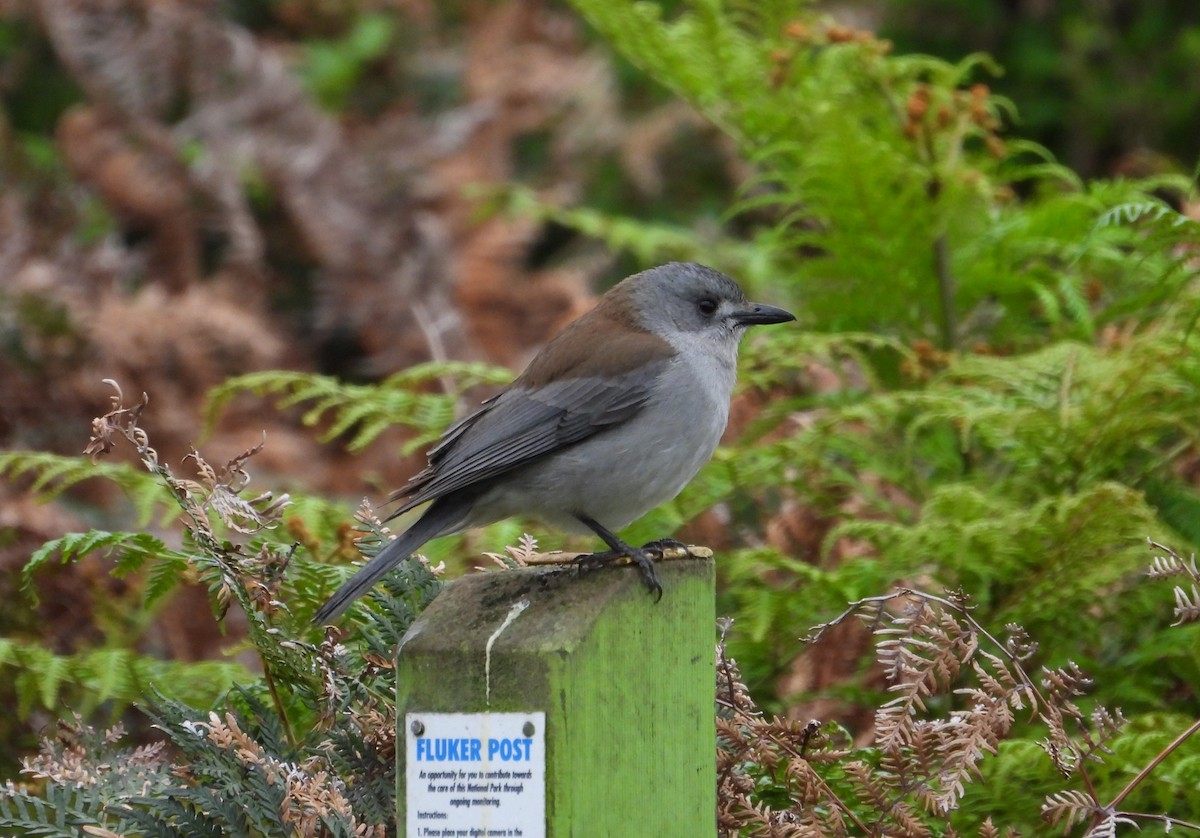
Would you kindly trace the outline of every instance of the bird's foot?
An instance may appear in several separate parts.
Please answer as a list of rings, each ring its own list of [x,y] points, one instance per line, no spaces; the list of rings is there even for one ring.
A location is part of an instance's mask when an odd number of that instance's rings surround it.
[[[683,542],[673,538],[665,538],[652,541],[642,546],[642,550],[657,554],[657,559],[665,558],[668,552],[688,552],[688,545]]]
[[[581,555],[575,561],[579,572],[585,572],[597,568],[613,564],[626,557],[638,566],[645,584],[654,596],[656,602],[661,600],[663,590],[654,566],[654,555],[662,556],[662,549],[659,542],[654,542],[642,548],[636,548],[629,545],[596,553]]]

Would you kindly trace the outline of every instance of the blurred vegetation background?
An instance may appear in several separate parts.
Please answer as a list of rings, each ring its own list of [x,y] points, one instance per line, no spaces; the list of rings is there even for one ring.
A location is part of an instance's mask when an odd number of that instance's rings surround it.
[[[1089,701],[1122,708],[1131,720],[1100,780],[1115,793],[1200,711],[1200,644],[1195,624],[1176,626],[1170,588],[1145,579],[1150,537],[1189,555],[1200,541],[1195,171],[1200,133],[1200,8],[1188,0],[741,2],[235,0],[204,2],[14,0],[0,5],[0,467],[0,586],[9,606],[0,617],[0,701],[18,710],[0,719],[0,776],[13,779],[42,734],[75,711],[98,726],[124,721],[135,743],[154,737],[136,705],[159,700],[160,725],[231,702],[256,719],[273,700],[300,753],[328,722],[301,708],[313,693],[295,659],[264,653],[272,626],[318,643],[305,621],[357,556],[350,525],[361,497],[377,502],[421,466],[423,448],[453,417],[506,381],[544,341],[623,275],[671,259],[697,259],[732,273],[755,296],[794,307],[804,326],[749,342],[725,448],[681,498],[635,525],[631,538],[675,535],[718,550],[721,612],[735,619],[728,646],[759,705],[796,720],[834,720],[865,745],[888,687],[868,630],[847,623],[807,647],[798,639],[856,599],[906,585],[965,591],[994,632],[1018,621],[1039,641],[1036,664],[1079,663],[1094,679]],[[218,464],[267,439],[250,464],[255,488],[293,497],[278,526],[250,533],[245,552],[300,548],[274,589],[284,613],[235,596],[215,554],[239,532],[214,507],[211,545],[177,524],[177,476],[155,484],[130,449],[95,467],[81,453],[113,390],[101,380],[118,380],[129,408],[143,391],[156,460],[186,475],[192,444]],[[1036,831],[1041,797],[1057,786],[1034,724],[1003,745],[953,823],[974,831],[984,819]],[[1200,820],[1200,751],[1189,744],[1164,765],[1139,806]],[[511,522],[429,546],[455,575],[529,531],[560,545],[532,522]],[[374,602],[352,617],[365,661],[382,642],[388,603]]]

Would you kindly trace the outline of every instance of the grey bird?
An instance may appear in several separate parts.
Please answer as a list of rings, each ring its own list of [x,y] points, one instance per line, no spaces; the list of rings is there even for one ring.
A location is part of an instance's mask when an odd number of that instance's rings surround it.
[[[324,623],[336,617],[392,569],[429,540],[517,515],[529,515],[564,531],[594,532],[610,549],[580,558],[586,564],[602,564],[624,555],[636,562],[649,589],[660,598],[662,590],[651,560],[662,541],[635,549],[613,533],[677,495],[713,455],[727,423],[740,339],[749,326],[796,320],[783,308],[749,302],[736,282],[717,270],[694,263],[670,263],[628,277],[605,293],[594,308],[567,326],[536,355],[521,375],[507,388],[448,429],[428,455],[428,466],[388,499],[403,502],[391,517],[432,501],[421,517],[405,532],[385,545],[317,611],[313,622]]]

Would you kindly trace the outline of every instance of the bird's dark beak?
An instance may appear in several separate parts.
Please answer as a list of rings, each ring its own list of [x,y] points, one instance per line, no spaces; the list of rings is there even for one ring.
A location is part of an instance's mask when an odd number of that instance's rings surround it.
[[[763,325],[780,323],[797,320],[795,316],[790,312],[784,309],[766,304],[750,303],[732,313],[732,318],[735,323],[746,326],[755,325]]]

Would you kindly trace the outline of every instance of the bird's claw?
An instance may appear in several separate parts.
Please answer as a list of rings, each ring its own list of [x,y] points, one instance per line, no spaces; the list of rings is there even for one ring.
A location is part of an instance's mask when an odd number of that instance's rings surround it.
[[[649,542],[641,547],[642,551],[648,551],[653,554],[659,559],[665,558],[668,552],[674,552],[678,551],[687,552],[688,546],[683,542],[673,538],[665,538]]]
[[[663,588],[658,578],[651,553],[656,551],[645,547],[633,551],[631,557],[638,567],[646,585],[654,597],[656,603],[661,600],[663,593]],[[657,550],[659,557],[663,556],[661,550]]]
[[[663,589],[656,573],[653,556],[656,552],[661,559],[662,549],[659,541],[642,548],[630,548],[626,550],[612,550],[582,555],[575,559],[578,574],[611,564],[626,556],[637,566],[647,587],[653,595],[656,603],[662,599]]]

